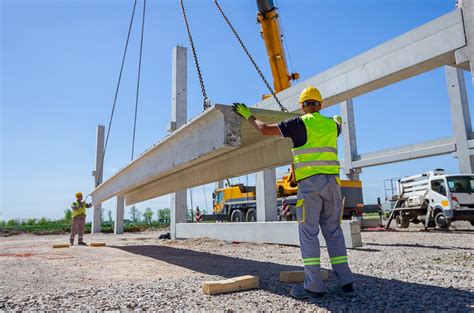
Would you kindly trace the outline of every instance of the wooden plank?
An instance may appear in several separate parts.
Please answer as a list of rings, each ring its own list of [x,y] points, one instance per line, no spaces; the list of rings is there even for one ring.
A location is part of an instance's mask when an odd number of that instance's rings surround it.
[[[100,242],[94,242],[89,244],[91,245],[89,246],[94,247],[102,247],[106,246],[106,243]]]
[[[68,248],[71,246],[68,244],[53,244],[53,248]]]
[[[304,280],[304,271],[284,271],[280,272],[280,281],[283,282],[287,282],[291,283],[296,282],[303,282]],[[321,269],[321,273],[323,280],[327,280],[329,276],[329,270],[323,269]]]
[[[212,295],[217,294],[226,293],[245,290],[259,288],[259,280],[258,276],[247,275],[228,279],[219,281],[207,281],[203,282],[202,289],[204,294]]]

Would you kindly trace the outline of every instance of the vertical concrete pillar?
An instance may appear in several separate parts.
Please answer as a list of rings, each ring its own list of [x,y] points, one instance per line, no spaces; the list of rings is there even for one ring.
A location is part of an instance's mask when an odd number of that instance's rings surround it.
[[[469,59],[472,83],[474,86],[474,0],[458,0],[458,7],[460,7],[462,11],[463,17],[464,27],[466,35],[467,43],[466,52]]]
[[[256,181],[257,215],[257,221],[276,221],[278,217],[277,207],[276,190],[276,168],[272,168],[256,173]]]
[[[117,196],[116,199],[116,215],[114,227],[114,233],[117,234],[122,234],[124,231],[124,212],[125,204],[124,197],[122,196]]]
[[[464,70],[449,66],[445,66],[445,72],[451,109],[452,124],[456,146],[456,153],[459,164],[459,169],[461,173],[473,173],[474,165],[474,156],[471,155],[468,144],[469,137],[472,131],[472,128],[467,95],[463,71]]]
[[[172,95],[171,118],[169,129],[171,133],[183,125],[187,122],[187,50],[185,47],[177,46],[172,50]],[[187,190],[181,190],[171,194],[171,206],[170,211],[171,215],[170,228],[170,232],[171,238],[176,239],[176,223],[186,222],[187,204]]]
[[[342,131],[343,140],[344,144],[344,171],[346,175],[349,180],[359,180],[359,174],[361,173],[361,169],[357,169],[353,168],[352,162],[354,161],[357,155],[357,145],[355,127],[355,121],[353,105],[353,100],[349,99],[341,103],[341,116],[343,120]]]
[[[96,187],[101,184],[103,179],[103,172],[101,169],[103,165],[103,159],[102,161],[104,150],[104,143],[105,127],[102,125],[98,125],[96,135],[96,164],[94,172],[93,170],[94,181],[95,188]],[[99,233],[101,229],[101,223],[102,209],[101,204],[94,205],[93,214],[92,224],[91,231],[93,233]]]

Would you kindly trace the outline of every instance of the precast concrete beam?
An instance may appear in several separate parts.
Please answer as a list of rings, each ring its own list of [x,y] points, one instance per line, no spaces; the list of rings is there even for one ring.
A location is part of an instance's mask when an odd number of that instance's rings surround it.
[[[177,239],[200,238],[205,237],[220,240],[265,243],[291,245],[300,246],[299,237],[298,222],[292,221],[281,221],[279,222],[259,222],[237,223],[217,223],[213,224],[205,223],[182,223],[176,225],[177,235]],[[341,227],[343,231],[345,242],[347,248],[354,248],[362,246],[360,227],[359,221],[343,221]],[[326,246],[324,238],[320,233],[319,238],[321,246]]]
[[[421,158],[440,155],[448,154],[456,151],[455,139],[451,137],[439,139],[416,144],[408,145],[396,148],[393,148],[375,152],[364,154],[358,156],[356,161],[353,161],[353,166],[358,168],[375,166],[411,160]]]
[[[271,167],[275,167],[291,163],[292,159],[291,150],[292,145],[290,139],[271,136],[264,136],[252,128],[249,123],[242,119],[233,112],[231,106],[221,105],[215,105],[202,113],[139,156],[100,185],[91,194],[94,203],[101,203],[112,197],[120,195],[125,197],[127,205],[136,203],[180,190],[262,170]],[[251,109],[255,116],[268,123],[274,123],[298,115],[293,113],[288,113],[270,110]]]
[[[466,49],[462,50],[462,55],[464,55],[465,59],[469,61],[472,81],[474,85],[474,0],[459,0],[458,3],[462,11],[465,31],[465,35],[467,39],[467,45]]]
[[[455,51],[466,46],[466,39],[461,11],[457,9],[453,11],[355,57],[278,93],[278,97],[283,105],[291,111],[299,110],[298,98],[301,91],[309,85],[316,85],[324,97],[324,108],[333,105],[428,71],[444,65],[455,64]],[[255,105],[259,108],[278,110],[279,106],[271,96]]]

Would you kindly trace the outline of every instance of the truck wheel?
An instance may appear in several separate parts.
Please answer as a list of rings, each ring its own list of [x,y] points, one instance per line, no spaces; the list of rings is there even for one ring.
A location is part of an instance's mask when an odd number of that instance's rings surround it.
[[[243,222],[245,221],[245,217],[243,212],[244,211],[240,209],[236,209],[232,212],[231,217],[231,222]]]
[[[397,215],[397,217],[395,218],[397,226],[400,228],[408,228],[410,223],[409,216]]]
[[[246,214],[246,222],[255,222],[256,220],[256,210],[252,208],[248,210]]]
[[[437,227],[444,230],[448,230],[451,224],[442,212],[436,214],[435,219],[436,227]]]

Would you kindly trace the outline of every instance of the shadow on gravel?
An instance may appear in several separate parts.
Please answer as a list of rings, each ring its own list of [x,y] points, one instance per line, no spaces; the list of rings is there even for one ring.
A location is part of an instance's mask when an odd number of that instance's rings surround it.
[[[419,248],[426,248],[430,249],[447,250],[465,250],[470,251],[474,250],[472,248],[464,247],[456,247],[450,246],[452,247],[446,247],[434,245],[411,244],[398,244],[400,243],[394,244],[387,244],[371,243],[366,244],[368,245],[392,247],[398,247]],[[358,250],[362,250],[357,248],[356,248]]]
[[[352,298],[345,297],[334,293],[330,293],[315,304],[319,307],[334,311],[376,311],[397,312],[430,311],[471,312],[474,302],[474,297],[471,292],[457,289],[380,278],[356,274],[355,278],[356,296]],[[164,246],[148,245],[140,246],[110,246],[134,254],[141,255],[208,275],[215,275],[227,278],[244,275],[258,275],[260,279],[260,289],[281,296],[289,297],[290,284],[279,282],[279,271],[302,270],[302,267],[237,258],[210,253]],[[328,290],[335,289],[335,278],[331,276]]]

